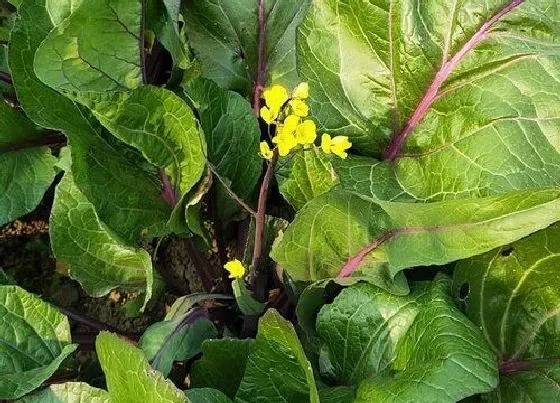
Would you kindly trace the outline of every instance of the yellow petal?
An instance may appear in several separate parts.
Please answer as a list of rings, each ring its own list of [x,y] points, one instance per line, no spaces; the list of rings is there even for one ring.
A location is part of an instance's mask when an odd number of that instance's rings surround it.
[[[276,118],[278,114],[277,112],[275,113],[270,109],[266,107],[262,107],[260,111],[260,115],[265,122],[270,125]]]
[[[352,146],[352,145],[347,136],[337,136],[332,139],[331,149],[332,153],[342,158],[346,158],[348,154],[344,151],[348,149]]]
[[[294,115],[290,115],[285,118],[282,128],[282,133],[287,134],[294,134],[299,124],[300,120],[299,116]]]
[[[269,144],[265,141],[264,141],[260,143],[260,154],[262,157],[263,158],[268,160],[272,159],[273,155],[273,151],[270,149]]]
[[[280,156],[287,156],[289,153],[297,144],[296,140],[293,134],[283,131],[272,140],[278,145],[278,151]]]
[[[308,119],[298,126],[296,130],[296,139],[298,144],[311,144],[315,142],[316,136],[316,126],[313,121]]]
[[[245,269],[242,263],[237,259],[233,259],[224,265],[224,268],[230,273],[229,278],[239,278],[243,277],[245,273]]]
[[[309,113],[309,108],[307,104],[303,101],[299,99],[294,99],[289,102],[289,104],[293,113],[294,114],[301,117],[306,117]]]
[[[292,94],[292,97],[296,99],[307,99],[309,95],[309,87],[307,82],[302,82],[295,88]]]
[[[263,96],[269,109],[274,112],[278,113],[285,102],[288,100],[289,96],[287,90],[283,86],[279,85],[275,85],[269,89],[268,89],[263,92]]]
[[[321,142],[321,147],[324,153],[328,154],[331,153],[331,143],[332,143],[330,135],[325,133],[325,134],[322,135]]]

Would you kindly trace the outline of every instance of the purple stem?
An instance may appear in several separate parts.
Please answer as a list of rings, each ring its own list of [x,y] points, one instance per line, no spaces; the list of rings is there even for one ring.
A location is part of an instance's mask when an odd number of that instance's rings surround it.
[[[459,51],[452,59],[444,63],[441,68],[436,74],[431,86],[429,87],[420,103],[403,129],[390,143],[385,153],[385,160],[394,160],[398,155],[403,143],[421,121],[429,108],[437,97],[439,89],[466,54],[488,37],[491,27],[506,15],[526,0],[513,0],[510,4],[498,12],[483,25]]]
[[[254,89],[253,110],[258,117],[260,109],[260,100],[264,85],[266,73],[266,25],[265,4],[264,0],[258,0],[258,50],[257,73],[256,81]]]
[[[13,84],[13,81],[10,75],[7,73],[0,71],[0,81],[2,81],[8,84]]]
[[[177,195],[175,190],[169,180],[169,178],[163,169],[161,169],[160,174],[163,184],[163,189],[162,196],[167,203],[173,208],[177,203]]]

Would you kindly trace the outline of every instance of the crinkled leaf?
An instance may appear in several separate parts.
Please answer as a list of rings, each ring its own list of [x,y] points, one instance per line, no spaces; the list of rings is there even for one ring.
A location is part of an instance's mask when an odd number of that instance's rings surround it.
[[[332,387],[319,390],[319,397],[321,403],[353,403],[355,400],[355,390],[351,387],[347,387],[342,386],[338,387]]]
[[[318,403],[319,400],[311,365],[307,359],[291,323],[282,318],[275,310],[269,309],[260,320],[254,351],[250,354],[245,373],[236,396],[236,401],[249,403],[264,400],[268,402],[294,402]]]
[[[409,296],[396,296],[367,283],[358,284],[343,290],[333,303],[323,307],[317,319],[317,329],[321,344],[321,371],[335,382],[350,385],[359,384],[356,402],[393,402],[398,395],[398,402],[417,402],[420,395],[424,401],[454,402],[473,394],[492,390],[497,384],[497,364],[481,333],[453,304],[448,292],[450,282],[445,277],[437,277],[432,284],[419,284]]]
[[[70,344],[70,327],[67,318],[52,306],[44,302],[38,297],[16,286],[1,285],[0,290],[0,364],[0,399],[16,399],[37,388],[57,370],[62,361],[76,349],[77,345]]]
[[[183,100],[167,89],[150,86],[144,86],[129,92],[115,92],[108,94],[86,94],[82,97],[78,95],[79,99],[91,109],[93,113],[110,132],[124,142],[138,149],[150,163],[171,173],[171,185],[182,195],[189,191],[200,179],[204,170],[205,163],[204,154],[204,142],[198,128],[193,113]]]
[[[398,158],[392,163],[370,160],[361,175],[353,178],[354,182],[369,182],[372,196],[385,197],[389,184],[380,180],[389,171],[392,178],[390,194],[408,194],[410,198],[424,201],[483,196],[515,190],[560,185],[560,179],[560,97],[558,46],[560,42],[556,30],[560,15],[549,0],[504,0],[489,2],[470,0],[460,2],[436,0],[419,6],[417,1],[375,2],[327,0],[313,3],[297,35],[298,74],[310,84],[310,105],[319,130],[339,135],[348,135],[359,153],[377,157],[383,154]],[[401,147],[395,139],[405,139]]]
[[[162,185],[158,178],[154,168],[149,166],[143,158],[124,145],[102,131],[85,110],[41,82],[35,75],[32,68],[35,51],[53,27],[51,15],[45,8],[45,3],[38,0],[29,0],[21,5],[12,33],[9,49],[9,62],[18,98],[27,115],[38,125],[63,131],[67,135],[72,146],[72,159],[74,179],[80,189],[95,206],[101,219],[123,238],[134,243],[147,228],[162,226],[169,217],[170,210],[160,195]]]
[[[145,302],[149,301],[152,293],[153,275],[151,257],[145,250],[129,247],[104,224],[99,218],[94,207],[73,182],[72,174],[67,172],[55,191],[55,199],[50,219],[50,233],[52,249],[58,261],[69,266],[69,276],[78,281],[89,294],[97,297],[105,295],[117,287],[121,287],[127,290],[146,293]]]
[[[186,399],[184,394],[174,386],[172,382],[165,379],[161,373],[152,369],[142,351],[126,341],[113,334],[103,331],[96,339],[96,348],[100,363],[106,377],[108,391],[112,402],[126,403],[143,402],[174,403],[184,403]]]
[[[86,383],[80,382],[69,382],[65,383],[52,385],[45,389],[37,393],[24,397],[17,402],[26,403],[110,403],[109,394],[104,390],[92,387]]]
[[[349,276],[361,278],[394,292],[406,292],[406,284],[403,278],[396,277],[399,283],[393,284],[393,280],[403,269],[423,265],[439,265],[478,254],[513,241],[545,227],[560,219],[560,191],[556,189],[541,189],[471,200],[453,200],[427,204],[395,203],[369,199],[344,191],[332,191],[311,201],[299,212],[294,221],[272,251],[272,256],[295,280],[308,281],[334,277],[345,278]]]
[[[257,18],[258,2],[250,0],[232,2],[227,0],[204,0],[192,2],[183,2],[183,11],[188,38],[196,56],[202,63],[204,76],[215,81],[223,88],[237,91],[246,96],[251,95],[257,75],[258,47],[258,23]],[[295,69],[295,30],[301,21],[309,4],[308,0],[279,0],[275,1],[266,1],[266,42],[265,46],[267,66],[266,71],[266,84],[282,84],[288,87],[295,87],[298,81]]]
[[[213,388],[221,391],[233,399],[239,387],[245,371],[249,355],[254,349],[256,340],[250,339],[239,340],[235,339],[219,339],[217,340],[206,340],[202,345],[202,358],[193,364],[191,372],[191,386],[195,388]]]
[[[139,47],[141,43],[141,22],[142,2],[137,0],[87,0],[57,25],[57,21],[53,21],[57,27],[49,33],[36,51],[34,66],[37,77],[52,88],[64,91],[107,91],[125,88],[136,88],[142,81],[141,53]]]
[[[560,225],[556,224],[548,228],[512,244],[459,263],[454,274],[454,290],[468,317],[482,329],[488,342],[501,362],[502,369],[512,369],[500,377],[500,389],[493,395],[496,400],[502,394],[502,399],[519,394],[519,399],[531,397],[535,402],[557,401],[558,385],[560,377],[558,360],[553,360],[560,355],[560,325],[558,319],[560,315],[560,294],[557,274],[560,261]]]
[[[166,317],[165,321],[155,323],[146,329],[139,343],[139,347],[143,350],[154,369],[163,373],[166,377],[171,370],[174,361],[186,361],[201,352],[201,346],[204,340],[217,337],[217,331],[214,325],[209,319],[203,309],[199,308],[195,308],[189,312],[174,316],[173,318]]]
[[[206,138],[208,158],[219,174],[230,181],[229,185],[232,191],[242,199],[247,199],[253,192],[260,176],[262,169],[262,160],[259,156],[259,143],[261,134],[259,124],[252,111],[251,106],[248,102],[235,92],[223,90],[216,84],[209,80],[200,78],[188,82],[184,87],[185,94],[191,101],[198,114],[202,128]]]
[[[241,312],[245,315],[254,316],[258,316],[262,314],[266,308],[265,304],[255,299],[251,292],[247,287],[243,278],[239,279],[234,279],[231,283],[236,302]]]
[[[307,202],[322,194],[323,194],[334,188],[338,183],[338,178],[328,157],[317,147],[306,149],[284,159],[280,159],[276,176],[279,182],[279,188],[281,193],[292,206],[297,210],[301,209]]]
[[[232,401],[223,393],[218,390],[209,388],[204,388],[200,389],[190,389],[185,392],[189,402],[194,403],[231,403]]]

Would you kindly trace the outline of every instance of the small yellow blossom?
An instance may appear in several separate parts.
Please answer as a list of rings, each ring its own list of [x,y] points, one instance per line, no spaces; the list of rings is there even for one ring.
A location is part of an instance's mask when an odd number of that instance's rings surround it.
[[[313,144],[317,136],[316,133],[316,127],[315,123],[311,120],[307,119],[301,124],[297,127],[296,132],[296,140],[298,144]]]
[[[332,153],[344,159],[349,155],[344,151],[349,149],[352,145],[347,136],[337,136],[333,138],[326,133],[322,135],[321,147],[324,152],[328,154]]]
[[[262,107],[260,111],[260,115],[265,122],[269,125],[277,118],[278,114],[278,112],[274,113],[273,112],[272,110],[265,106],[263,107]]]
[[[295,88],[291,96],[295,99],[307,99],[309,95],[309,87],[307,82],[302,82]]]
[[[297,146],[297,142],[293,132],[290,132],[280,127],[278,134],[274,137],[272,141],[278,146],[278,151],[279,155],[283,157],[288,155],[291,150],[296,146]]]
[[[309,113],[309,108],[307,104],[303,101],[300,99],[293,99],[288,102],[293,113],[294,114],[301,117],[306,117]]]
[[[283,86],[279,85],[275,85],[270,88],[264,91],[263,94],[267,106],[274,116],[276,118],[285,102],[288,100],[289,96],[287,90]]]
[[[300,118],[298,116],[294,115],[290,115],[285,118],[285,119],[282,126],[279,129],[278,133],[289,134],[294,134],[300,122]]]
[[[244,276],[245,272],[245,268],[241,262],[237,259],[233,259],[224,265],[224,268],[230,273],[229,278],[241,278]]]
[[[261,157],[267,160],[268,160],[272,159],[273,155],[273,151],[270,149],[269,144],[265,141],[264,141],[260,143],[260,153]]]

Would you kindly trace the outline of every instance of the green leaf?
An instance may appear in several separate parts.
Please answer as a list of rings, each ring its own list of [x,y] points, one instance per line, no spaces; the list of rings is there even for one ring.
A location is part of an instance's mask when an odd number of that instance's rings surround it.
[[[2,365],[0,369],[0,399],[16,399],[37,388],[56,371],[61,363],[76,349],[77,345],[71,344],[70,327],[67,318],[54,308],[37,297],[16,286],[1,285],[0,290],[0,361]]]
[[[214,338],[218,335],[216,328],[202,308],[194,308],[188,312],[171,316],[168,315],[164,321],[153,324],[144,332],[139,343],[139,347],[143,350],[154,369],[160,371],[165,377],[169,374],[172,368],[174,361],[185,361],[190,359],[201,352],[201,346],[204,340]]]
[[[18,150],[17,146],[33,140],[40,139],[41,134],[32,122],[27,119],[24,115],[0,100],[0,165],[2,169],[0,173],[0,226],[17,218],[33,210],[40,202],[45,192],[54,180],[55,175],[54,164],[56,160],[47,147],[27,148]]]
[[[279,188],[281,193],[292,206],[297,210],[301,209],[306,203],[318,196],[327,192],[335,187],[338,183],[338,178],[327,155],[321,151],[318,147],[313,147],[296,153],[292,156],[280,160],[276,175],[279,182]]]
[[[250,354],[246,370],[235,399],[239,402],[255,402],[264,400],[272,402],[304,402],[318,403],[319,400],[311,366],[298,339],[292,324],[284,319],[274,310],[270,308],[260,320],[254,351]]]
[[[61,91],[92,91],[101,92],[125,88],[130,89],[135,88],[142,83],[142,71],[140,50],[141,38],[141,24],[142,2],[138,0],[118,0],[109,2],[105,0],[89,0],[84,2],[65,19],[61,21],[52,21],[57,28],[50,32],[37,49],[34,64],[35,71],[39,79],[52,88]]]
[[[175,387],[171,381],[165,380],[162,374],[152,369],[146,359],[142,351],[126,341],[113,334],[103,331],[96,339],[96,348],[101,366],[106,376],[108,391],[112,402],[126,403],[143,402],[184,403],[186,399],[183,393]]]
[[[355,400],[355,393],[354,388],[341,386],[339,387],[332,387],[319,390],[319,397],[321,403],[353,403]]]
[[[409,296],[395,296],[370,284],[362,283],[344,289],[333,303],[323,307],[317,319],[317,329],[321,343],[321,372],[335,382],[348,385],[358,385],[356,402],[393,402],[398,395],[398,402],[417,402],[420,395],[424,401],[454,402],[473,394],[492,390],[497,384],[497,363],[481,332],[460,313],[447,293],[451,282],[441,275],[431,284],[418,284]]]
[[[251,339],[238,340],[234,339],[220,339],[216,340],[207,340],[202,343],[202,358],[193,364],[191,372],[191,386],[195,388],[213,388],[221,391],[231,398],[234,398],[245,372],[249,354],[253,352],[255,345],[255,340]]]
[[[183,12],[188,39],[197,57],[202,63],[203,75],[216,82],[223,88],[239,92],[246,96],[251,96],[257,75],[258,49],[258,22],[257,15],[258,2],[250,0],[243,0],[234,3],[226,0],[204,0],[193,2],[183,2]],[[280,0],[265,2],[266,11],[266,41],[265,45],[267,66],[266,71],[266,84],[282,84],[290,88],[295,87],[298,81],[295,65],[295,30],[301,21],[309,5],[309,0]]]
[[[359,153],[378,158],[383,155],[394,162],[369,160],[368,176],[361,175],[354,178],[358,182],[370,182],[372,194],[382,198],[389,185],[380,180],[388,170],[395,179],[391,193],[408,193],[413,199],[428,201],[456,198],[479,197],[516,190],[560,185],[559,98],[553,94],[560,93],[558,49],[559,37],[553,33],[560,20],[558,13],[549,13],[550,0],[527,1],[507,0],[488,2],[469,0],[460,2],[436,0],[419,8],[417,0],[373,2],[327,0],[313,3],[299,28],[296,42],[299,77],[310,85],[310,106],[319,131],[348,136]]]
[[[19,400],[18,402],[25,403],[110,403],[109,394],[104,390],[92,387],[86,383],[80,382],[69,382],[65,383],[52,385],[35,394],[29,395]]]
[[[4,270],[5,269],[0,268],[0,285],[17,285],[17,284],[13,277]]]
[[[128,246],[101,221],[94,207],[80,191],[74,183],[72,174],[67,172],[55,191],[55,199],[50,219],[50,231],[51,243],[54,254],[58,261],[68,265],[70,277],[78,281],[90,295],[98,297],[108,294],[112,290],[118,287],[134,292],[146,292],[145,303],[150,300],[152,292],[153,276],[151,257],[145,250]]]
[[[513,241],[545,227],[560,219],[560,213],[558,208],[560,191],[556,189],[526,191],[472,200],[453,200],[427,204],[413,203],[395,203],[365,198],[345,191],[332,191],[309,202],[298,214],[281,239],[276,244],[271,256],[296,280],[309,281],[337,277],[340,281],[352,275],[352,280],[360,278],[396,293],[406,293],[406,283],[400,272],[406,268],[427,265],[439,265],[476,255]]]
[[[525,364],[520,371],[516,372],[507,373],[500,376],[500,382],[496,391],[484,396],[485,402],[499,403],[503,402],[512,403],[543,403],[552,402],[560,400],[560,361],[557,359],[553,360],[536,361]]]
[[[458,263],[454,275],[454,292],[469,318],[482,329],[489,344],[500,361],[502,372],[499,391],[493,394],[493,399],[499,399],[500,394],[507,401],[507,396],[530,396],[536,402],[554,401],[557,397],[560,376],[557,358],[560,354],[559,342],[560,338],[560,295],[557,272],[560,261],[560,225],[556,224],[521,240],[473,258]]]
[[[72,168],[75,181],[79,188],[95,206],[101,219],[124,239],[134,243],[146,229],[164,225],[169,216],[170,210],[161,197],[162,182],[157,178],[157,172],[139,155],[101,130],[86,111],[44,84],[36,77],[32,67],[35,50],[53,28],[52,13],[46,11],[44,1],[36,0],[27,0],[21,6],[11,36],[9,47],[9,62],[18,99],[29,118],[42,127],[60,130],[66,134],[72,147]],[[56,18],[63,18],[59,13]],[[62,8],[68,12],[70,8]]]
[[[254,316],[258,316],[262,314],[266,308],[266,304],[259,301],[254,298],[251,292],[247,287],[243,278],[239,279],[234,279],[231,284],[236,301],[239,308],[241,312],[245,315]]]
[[[82,97],[78,94],[78,99],[89,107],[93,113],[110,132],[122,141],[138,149],[149,162],[159,168],[166,169],[172,176],[171,183],[181,196],[188,192],[201,178],[205,165],[204,151],[205,145],[192,112],[182,99],[169,90],[151,86],[144,86],[128,92],[115,92],[108,94],[86,94]]]
[[[190,389],[185,392],[189,402],[196,403],[231,403],[232,401],[224,394],[218,390],[207,388],[202,389]]]
[[[243,200],[251,196],[258,182],[262,169],[262,159],[258,156],[261,133],[259,124],[252,111],[250,104],[237,93],[221,89],[218,85],[209,80],[200,78],[188,82],[184,87],[185,96],[190,100],[197,111],[203,131],[205,135],[208,149],[208,158],[220,176],[229,180],[231,190]]]

